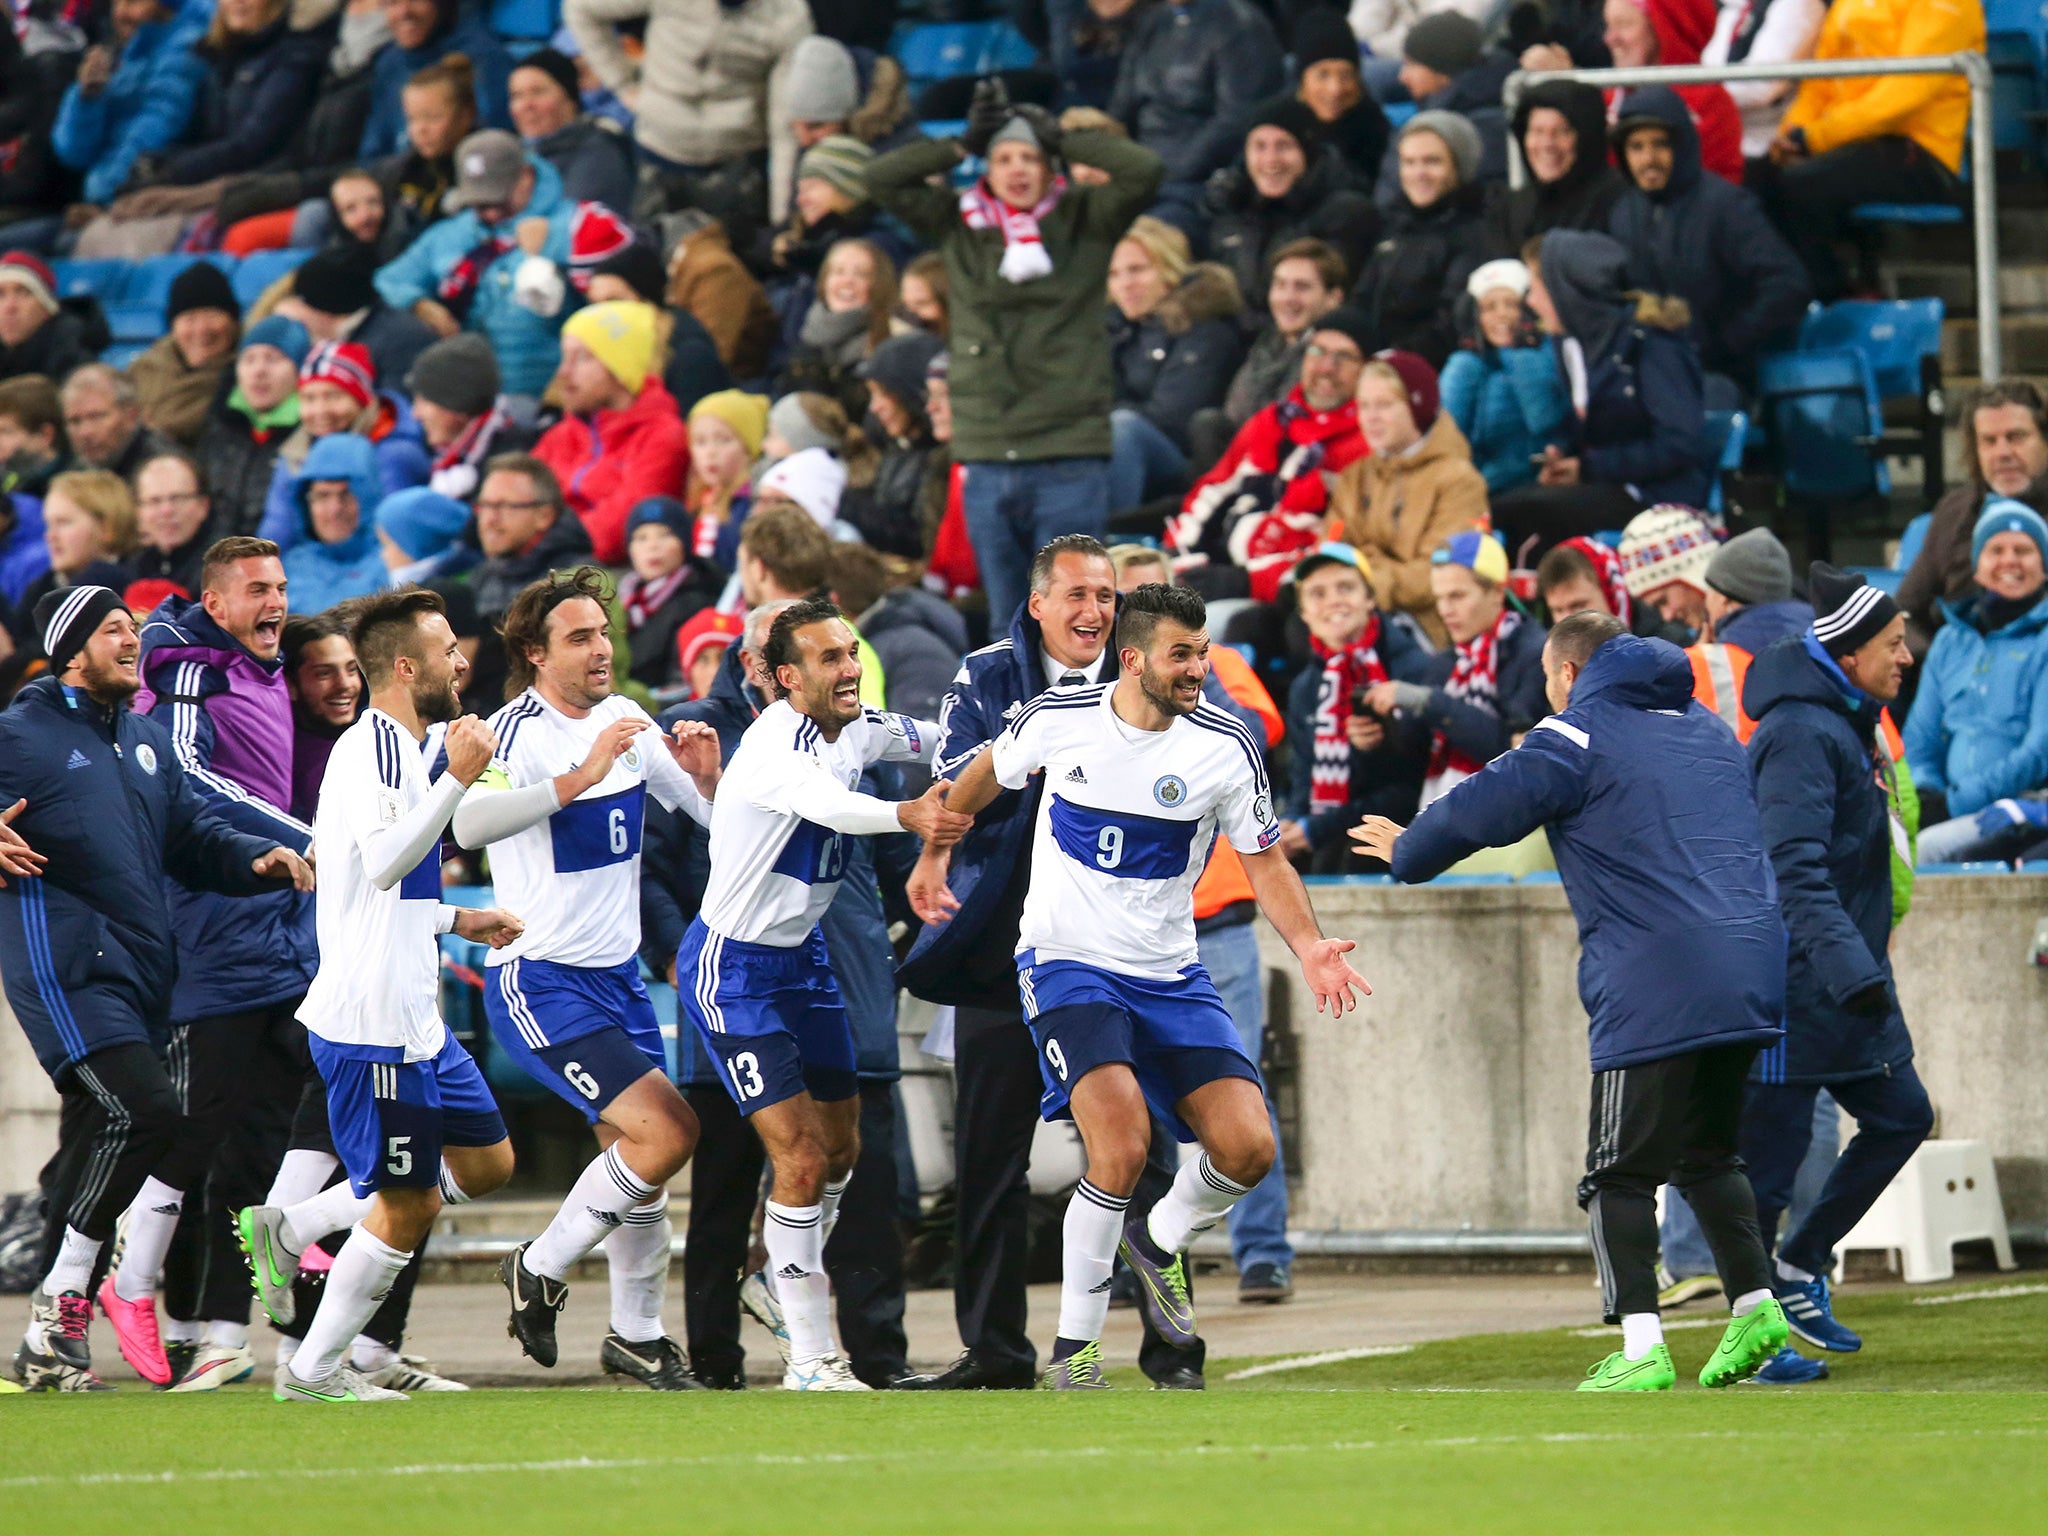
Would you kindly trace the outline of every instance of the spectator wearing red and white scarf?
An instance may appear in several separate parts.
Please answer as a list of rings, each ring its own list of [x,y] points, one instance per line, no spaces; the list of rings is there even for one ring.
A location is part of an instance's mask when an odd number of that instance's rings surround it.
[[[1290,792],[1283,806],[1281,850],[1320,874],[1358,869],[1344,834],[1366,814],[1404,820],[1413,814],[1421,787],[1427,739],[1418,725],[1373,712],[1367,702],[1372,688],[1398,677],[1417,683],[1426,676],[1431,659],[1408,624],[1386,623],[1375,610],[1366,563],[1355,547],[1332,541],[1308,553],[1294,568],[1290,578],[1316,661],[1297,676],[1287,699],[1287,736],[1294,758]]]

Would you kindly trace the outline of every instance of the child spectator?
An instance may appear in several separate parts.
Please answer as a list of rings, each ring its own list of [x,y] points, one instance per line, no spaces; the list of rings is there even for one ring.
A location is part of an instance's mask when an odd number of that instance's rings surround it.
[[[1426,362],[1412,354],[1390,350],[1365,361],[1357,383],[1357,420],[1369,452],[1340,473],[1331,494],[1329,536],[1361,549],[1380,608],[1391,613],[1407,613],[1439,647],[1449,638],[1433,594],[1438,552],[1463,530],[1488,528],[1487,490],[1458,424],[1440,408],[1437,378]]]
[[[1632,597],[1643,607],[1656,613],[1666,624],[1680,626],[1695,636],[1706,627],[1708,594],[1707,571],[1719,546],[1713,530],[1698,516],[1683,506],[1665,505],[1648,509],[1628,522],[1617,551],[1624,580]]]
[[[274,314],[250,327],[236,356],[234,385],[211,407],[199,438],[197,451],[224,535],[252,535],[261,521],[280,449],[299,426],[298,371],[311,346],[302,324]]]
[[[372,271],[400,255],[415,236],[423,222],[417,209],[388,201],[382,181],[368,169],[356,168],[342,172],[331,184],[326,198],[324,239],[319,243],[360,256]],[[292,242],[296,247],[313,243],[310,230],[303,234],[296,223]],[[283,291],[291,291],[287,279]]]
[[[764,396],[728,389],[705,397],[690,409],[689,423],[690,466],[683,499],[692,520],[686,542],[689,556],[728,573],[736,569],[739,535],[752,503],[751,476],[768,431],[769,403]]]
[[[289,607],[294,613],[319,613],[347,599],[382,590],[388,583],[388,571],[376,530],[375,516],[383,495],[374,448],[366,438],[351,432],[338,432],[315,442],[295,478],[293,492],[300,521],[298,536],[283,557]]]
[[[406,82],[422,70],[453,54],[463,54],[473,70],[475,118],[488,129],[509,127],[507,101],[511,56],[489,27],[481,8],[471,9],[458,0],[385,0],[383,8],[392,41],[376,57],[372,67],[369,111],[358,152],[366,161],[402,151],[404,127],[403,93]]]
[[[789,363],[777,382],[777,395],[807,390],[836,398],[849,417],[857,420],[865,410],[866,390],[856,371],[888,335],[890,317],[896,302],[896,267],[878,245],[864,238],[836,241],[821,266],[814,296],[796,321]]]
[[[1464,433],[1491,496],[1533,483],[1543,447],[1558,437],[1570,405],[1552,341],[1543,335],[1526,304],[1530,272],[1519,259],[1488,261],[1472,274],[1460,312],[1469,318],[1461,349],[1450,358],[1441,375],[1442,406]]]
[[[691,553],[692,517],[683,503],[672,497],[649,497],[628,514],[628,572],[621,581],[617,594],[625,615],[632,657],[629,676],[652,691],[671,687],[680,677],[677,636],[684,623],[716,600],[725,580],[718,570]]]
[[[1479,133],[1465,118],[1445,110],[1417,113],[1402,128],[1394,153],[1399,194],[1386,219],[1384,234],[1360,276],[1350,301],[1373,318],[1378,349],[1394,348],[1419,354],[1434,368],[1441,368],[1455,346],[1454,308],[1472,271],[1484,260],[1483,188],[1476,183],[1482,150]]]
[[[212,262],[201,261],[183,270],[171,284],[165,315],[168,331],[128,365],[128,376],[134,384],[145,424],[163,436],[188,448],[197,442],[239,339],[241,312],[227,275]]]

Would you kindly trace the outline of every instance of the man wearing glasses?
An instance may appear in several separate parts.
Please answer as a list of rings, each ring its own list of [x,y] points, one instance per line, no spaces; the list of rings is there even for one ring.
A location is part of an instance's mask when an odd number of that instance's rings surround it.
[[[126,563],[130,583],[150,583],[151,591],[134,597],[139,607],[152,607],[168,595],[191,600],[200,592],[203,560],[217,533],[199,465],[181,450],[150,457],[139,469],[133,483],[140,543]]]

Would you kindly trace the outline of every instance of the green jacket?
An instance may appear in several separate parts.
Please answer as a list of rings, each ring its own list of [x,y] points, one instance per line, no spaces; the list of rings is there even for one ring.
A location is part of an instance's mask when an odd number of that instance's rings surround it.
[[[873,160],[865,172],[871,199],[944,255],[950,294],[950,388],[954,425],[952,450],[955,462],[1010,462],[1110,455],[1113,384],[1104,310],[1111,253],[1135,217],[1150,205],[1165,173],[1158,156],[1121,136],[1081,130],[1064,137],[1068,157],[1108,173],[1111,181],[1098,187],[1072,184],[1039,226],[1052,274],[1020,285],[998,276],[1004,241],[1000,230],[970,230],[963,221],[957,192],[929,180],[949,174],[965,155],[957,139],[916,141]]]

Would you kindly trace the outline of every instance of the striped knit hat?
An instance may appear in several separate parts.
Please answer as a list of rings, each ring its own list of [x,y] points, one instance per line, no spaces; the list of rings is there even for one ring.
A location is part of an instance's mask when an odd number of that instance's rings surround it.
[[[60,676],[106,618],[124,606],[121,597],[107,586],[83,585],[51,592],[37,602],[32,623],[41,636],[51,675]]]
[[[362,345],[352,342],[328,342],[315,347],[306,357],[300,368],[299,379],[301,386],[314,382],[330,384],[345,391],[362,407],[368,407],[375,395],[375,369],[369,353]]]
[[[1808,594],[1815,613],[1814,637],[1830,657],[1850,655],[1881,632],[1900,611],[1894,599],[1881,589],[1870,585],[1862,575],[1848,573],[1818,560],[1809,567]]]
[[[1638,514],[1624,528],[1618,551],[1624,581],[1632,596],[1641,598],[1663,586],[1681,582],[1703,593],[1706,589],[1706,569],[1720,546],[1712,530],[1696,512],[1676,504],[1662,504]]]

